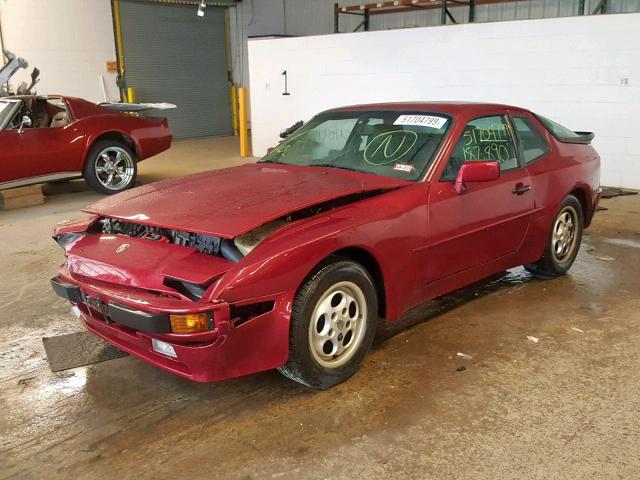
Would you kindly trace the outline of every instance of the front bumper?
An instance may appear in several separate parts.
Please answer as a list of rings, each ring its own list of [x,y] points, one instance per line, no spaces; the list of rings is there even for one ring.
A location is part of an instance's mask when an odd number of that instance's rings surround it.
[[[273,310],[254,317],[247,321],[231,318],[229,304],[222,302],[202,304],[160,297],[155,305],[149,300],[152,294],[139,292],[138,297],[132,295],[132,290],[112,286],[96,285],[60,276],[50,280],[55,293],[68,300],[80,310],[82,319],[87,329],[118,348],[167,371],[198,382],[208,382],[217,381],[275,368],[285,364],[288,354],[289,314],[286,309],[291,302],[286,294],[275,297]],[[213,330],[191,334],[175,334],[170,332],[168,314],[206,310],[212,312]],[[176,353],[176,359],[152,350],[152,338],[171,343]]]
[[[109,323],[115,323],[136,330],[153,333],[171,333],[169,317],[168,313],[151,313],[114,302],[104,303],[100,300],[84,294],[79,287],[55,277],[51,281],[52,288],[56,294],[76,304],[82,303],[88,311],[92,307],[102,314],[103,318]]]

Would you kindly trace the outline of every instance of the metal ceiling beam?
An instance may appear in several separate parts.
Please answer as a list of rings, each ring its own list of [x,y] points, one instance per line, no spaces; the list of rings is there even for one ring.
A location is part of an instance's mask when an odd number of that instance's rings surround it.
[[[418,8],[425,9],[436,9],[442,7],[442,0],[395,0],[391,1],[385,1],[347,6],[338,6],[337,8],[341,13],[350,12],[354,12],[368,10],[372,13],[381,11],[387,13],[391,13],[395,11],[400,10],[405,12],[409,10]],[[475,5],[510,3],[517,1],[525,1],[523,0],[475,0]],[[447,0],[451,7],[468,6],[468,1],[461,1]]]
[[[339,18],[341,14],[353,14],[366,16],[405,13],[418,10],[423,10],[442,9],[442,24],[446,23],[447,16],[453,23],[457,23],[450,10],[452,8],[469,6],[469,22],[475,22],[475,7],[478,5],[486,5],[506,3],[511,3],[525,0],[393,0],[380,2],[345,6],[339,6],[339,4],[334,4],[334,32],[339,33]],[[365,29],[368,30],[368,21],[367,19]],[[360,24],[358,28],[364,24]]]

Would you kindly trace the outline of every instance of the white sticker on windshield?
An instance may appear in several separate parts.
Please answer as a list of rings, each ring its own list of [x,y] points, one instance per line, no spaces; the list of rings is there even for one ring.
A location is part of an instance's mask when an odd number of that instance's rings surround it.
[[[433,128],[438,129],[445,125],[448,119],[443,117],[427,115],[421,115],[413,114],[411,115],[401,115],[394,121],[394,125],[408,125],[421,126]]]
[[[412,165],[401,163],[395,163],[393,170],[398,171],[406,173],[410,173],[412,172],[414,168]]]

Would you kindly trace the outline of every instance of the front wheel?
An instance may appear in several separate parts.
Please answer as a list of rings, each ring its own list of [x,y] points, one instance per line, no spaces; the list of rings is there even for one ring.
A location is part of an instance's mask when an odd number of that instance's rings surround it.
[[[292,309],[289,345],[289,357],[287,363],[278,369],[284,376],[313,388],[326,389],[344,381],[355,373],[370,347],[374,336],[378,313],[378,306],[376,290],[370,275],[361,265],[352,261],[337,259],[322,267],[307,280],[297,292]]]
[[[554,220],[542,258],[533,264],[525,265],[526,269],[538,276],[549,278],[566,274],[573,264],[577,255],[581,243],[583,228],[583,212],[581,204],[575,196],[569,194],[563,202]]]
[[[116,141],[108,140],[100,141],[93,145],[85,162],[84,175],[85,180],[89,186],[98,192],[104,194],[114,194],[126,190],[134,185],[137,173],[137,169],[135,153],[126,145]]]

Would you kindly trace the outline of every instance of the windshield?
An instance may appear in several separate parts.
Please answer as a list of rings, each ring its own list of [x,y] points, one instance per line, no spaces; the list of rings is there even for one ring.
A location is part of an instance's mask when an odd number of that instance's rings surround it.
[[[281,143],[262,159],[262,162],[269,162],[308,166],[319,166],[358,171],[402,179],[418,180],[432,161],[451,123],[450,116],[438,113],[395,111],[332,111],[319,114]]]
[[[0,100],[0,130],[6,127],[9,128],[11,127],[6,124],[14,117],[16,107],[19,102],[13,101]]]

